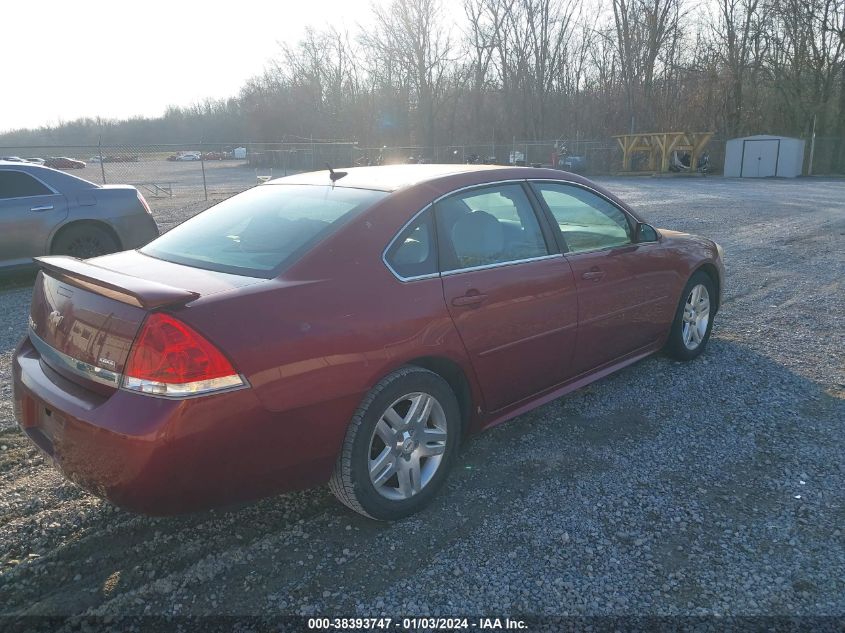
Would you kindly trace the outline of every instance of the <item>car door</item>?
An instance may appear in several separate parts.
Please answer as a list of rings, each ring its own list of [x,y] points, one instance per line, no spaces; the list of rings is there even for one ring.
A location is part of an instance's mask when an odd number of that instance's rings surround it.
[[[549,227],[541,223],[522,183],[503,183],[464,190],[437,202],[435,208],[441,276],[445,301],[480,381],[488,411],[496,411],[565,380],[571,373],[571,358],[574,350],[577,320],[577,303],[575,282],[568,262],[559,252]]]
[[[578,336],[573,367],[579,374],[612,362],[625,355],[653,344],[666,333],[674,307],[672,292],[675,276],[658,241],[634,241],[636,222],[623,210],[611,201],[586,188],[573,184],[554,182],[533,182],[532,186],[551,214],[564,246],[565,256],[572,268],[578,291]]]
[[[66,216],[68,211],[65,197],[34,176],[19,170],[4,168],[0,170],[0,262],[5,266],[27,265],[32,257],[46,254],[48,239],[52,231]]]

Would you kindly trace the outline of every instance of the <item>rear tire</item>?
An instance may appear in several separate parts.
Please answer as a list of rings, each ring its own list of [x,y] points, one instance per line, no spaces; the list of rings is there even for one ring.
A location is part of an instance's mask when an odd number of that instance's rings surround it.
[[[416,513],[430,502],[444,482],[456,456],[461,430],[461,416],[457,398],[445,380],[433,372],[417,367],[410,366],[399,369],[383,379],[369,392],[351,420],[335,469],[329,484],[331,490],[340,501],[356,512],[378,520],[392,521]]]
[[[666,353],[675,360],[686,361],[692,360],[703,352],[709,340],[712,329],[715,312],[716,288],[712,280],[706,273],[699,271],[692,275],[682,292],[665,349]]]
[[[90,223],[71,224],[62,230],[52,243],[51,254],[56,255],[65,255],[82,259],[86,259],[110,253],[120,251],[120,244],[107,228]]]

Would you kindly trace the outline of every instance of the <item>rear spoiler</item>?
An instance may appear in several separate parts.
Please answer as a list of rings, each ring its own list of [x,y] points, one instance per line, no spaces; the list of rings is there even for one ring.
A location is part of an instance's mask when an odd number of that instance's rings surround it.
[[[61,280],[124,303],[149,310],[167,305],[182,304],[192,301],[200,297],[199,293],[140,278],[96,265],[76,258],[64,256],[33,257],[44,271]]]

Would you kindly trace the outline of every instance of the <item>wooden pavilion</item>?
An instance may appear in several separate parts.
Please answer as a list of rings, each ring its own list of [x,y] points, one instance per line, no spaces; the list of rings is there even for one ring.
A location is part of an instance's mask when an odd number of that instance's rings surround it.
[[[713,136],[712,132],[650,132],[614,136],[623,151],[622,172],[632,172],[632,158],[635,153],[644,152],[648,154],[648,171],[668,172],[673,151],[690,152],[690,167],[694,170],[701,152]]]

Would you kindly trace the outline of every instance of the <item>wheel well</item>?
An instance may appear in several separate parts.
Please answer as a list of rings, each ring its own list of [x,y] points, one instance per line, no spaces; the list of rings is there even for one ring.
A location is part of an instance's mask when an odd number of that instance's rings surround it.
[[[468,380],[460,366],[453,361],[442,357],[421,357],[410,361],[406,364],[420,367],[436,373],[447,382],[456,396],[461,412],[463,428],[462,435],[467,432],[472,413],[473,406],[472,395]]]
[[[693,273],[701,271],[708,275],[713,283],[716,290],[716,296],[714,301],[715,305],[715,311],[718,311],[719,307],[720,287],[720,283],[718,271],[713,264],[705,263],[697,269]]]
[[[77,220],[61,226],[51,239],[49,251],[52,255],[54,245],[57,239],[65,232],[71,228],[86,225],[93,225],[106,231],[115,240],[119,251],[123,249],[122,243],[120,238],[114,229],[109,224],[95,220]]]

